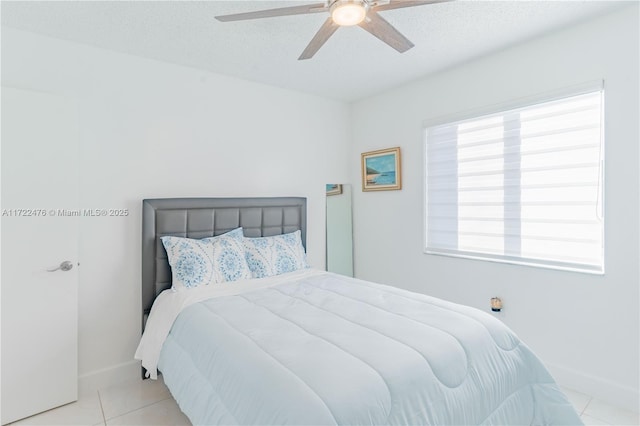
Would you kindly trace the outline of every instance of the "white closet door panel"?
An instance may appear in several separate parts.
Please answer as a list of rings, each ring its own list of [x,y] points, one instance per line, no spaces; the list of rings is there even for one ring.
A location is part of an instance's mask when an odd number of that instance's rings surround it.
[[[77,110],[74,103],[62,97],[43,93],[3,87],[1,95],[2,103],[2,234],[1,391],[2,425],[77,400],[78,275],[78,216],[63,215],[78,210],[78,139]],[[70,261],[74,267],[68,271],[47,272],[64,261]]]

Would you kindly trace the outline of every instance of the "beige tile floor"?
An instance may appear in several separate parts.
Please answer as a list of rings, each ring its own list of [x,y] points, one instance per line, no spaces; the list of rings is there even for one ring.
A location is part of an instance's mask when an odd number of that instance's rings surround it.
[[[189,420],[180,410],[160,377],[159,381],[147,380],[128,383],[100,390],[94,393],[82,395],[78,401],[17,422],[11,425],[82,425],[86,426],[107,425],[142,425],[165,426],[190,425]],[[606,425],[615,426],[640,424],[640,417],[637,413],[605,403],[585,394],[564,388],[563,390],[580,415],[585,425]]]

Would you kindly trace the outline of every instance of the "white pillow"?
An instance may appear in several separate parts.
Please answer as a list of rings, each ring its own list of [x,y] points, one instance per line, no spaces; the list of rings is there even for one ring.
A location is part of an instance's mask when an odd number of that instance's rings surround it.
[[[251,273],[246,263],[243,242],[243,236],[242,227],[219,236],[206,238],[200,240],[171,236],[160,237],[167,253],[172,272],[172,286],[174,290],[188,289],[203,285],[233,281],[241,279],[251,278]]]
[[[252,238],[244,238],[246,260],[253,277],[259,278],[277,275],[301,269],[308,268],[305,251],[301,239],[301,233],[299,230],[292,233],[266,237]]]

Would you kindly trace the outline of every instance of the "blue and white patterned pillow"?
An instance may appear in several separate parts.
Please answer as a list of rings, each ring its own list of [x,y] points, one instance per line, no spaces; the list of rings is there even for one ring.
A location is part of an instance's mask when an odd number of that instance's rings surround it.
[[[187,289],[199,286],[251,278],[251,274],[245,259],[242,228],[238,228],[223,235],[198,240],[171,236],[160,237],[167,253],[172,272],[172,282],[174,290]]]
[[[292,233],[267,237],[251,238],[244,238],[246,260],[253,277],[259,278],[277,275],[301,269],[308,268],[305,251],[302,244],[300,230]]]
[[[216,283],[228,282],[252,278],[252,274],[247,264],[245,256],[245,250],[243,242],[244,238],[242,228],[238,228],[220,236],[211,238],[212,242],[213,254],[214,278]]]

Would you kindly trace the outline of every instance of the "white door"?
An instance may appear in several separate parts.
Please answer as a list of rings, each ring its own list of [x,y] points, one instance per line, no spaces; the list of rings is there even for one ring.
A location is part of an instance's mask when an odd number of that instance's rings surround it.
[[[77,110],[73,103],[61,96],[1,87],[1,188],[2,192],[1,243],[2,282],[1,295],[1,423],[4,424],[77,400],[78,231],[79,218],[73,215],[78,207],[78,141]],[[73,269],[66,271],[47,272],[65,261],[70,261]]]

